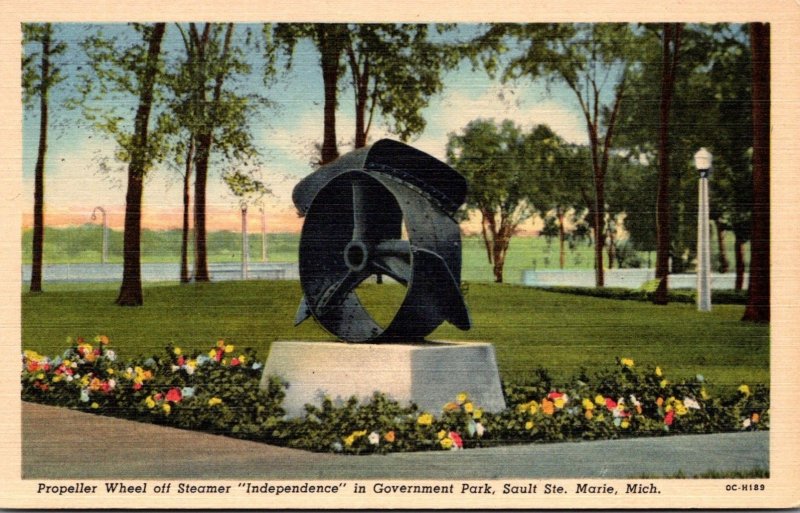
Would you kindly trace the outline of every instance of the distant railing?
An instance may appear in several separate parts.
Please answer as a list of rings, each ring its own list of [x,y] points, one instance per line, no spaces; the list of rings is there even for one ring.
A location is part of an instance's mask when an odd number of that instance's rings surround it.
[[[538,271],[529,269],[522,272],[522,284],[527,286],[546,287],[564,286],[577,287],[595,287],[595,274],[593,270],[552,270]],[[608,287],[618,287],[638,289],[646,282],[655,279],[655,269],[612,269],[604,271],[604,284]],[[668,285],[670,289],[695,289],[697,285],[697,274],[683,273],[669,275]],[[735,273],[712,273],[711,278],[712,289],[719,290],[734,289],[736,277]],[[744,274],[743,288],[747,288],[749,279],[748,272]]]

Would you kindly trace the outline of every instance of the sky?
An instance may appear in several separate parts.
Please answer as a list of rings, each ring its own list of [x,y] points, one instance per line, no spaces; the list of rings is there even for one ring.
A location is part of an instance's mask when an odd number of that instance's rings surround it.
[[[56,24],[56,36],[68,43],[68,51],[62,56],[64,80],[52,90],[50,131],[45,174],[45,225],[50,226],[79,225],[90,222],[93,208],[101,205],[108,213],[109,227],[122,230],[125,208],[125,165],[114,161],[115,143],[86,125],[79,111],[68,111],[59,105],[75,92],[77,85],[74,76],[87,67],[77,42],[96,29],[101,27],[105,33],[132,40],[139,36],[127,25],[101,25]],[[272,192],[263,201],[268,232],[298,232],[302,224],[291,201],[291,190],[300,179],[313,171],[310,162],[319,157],[313,146],[322,140],[323,114],[323,89],[318,52],[310,42],[302,42],[295,51],[292,69],[280,73],[268,88],[263,85],[260,54],[247,56],[253,67],[252,75],[234,85],[242,91],[261,91],[273,103],[253,121],[253,136],[263,164],[259,172],[260,178]],[[425,130],[408,143],[444,161],[448,133],[461,131],[471,120],[479,118],[510,119],[527,129],[543,122],[569,142],[587,144],[585,124],[572,92],[557,85],[548,88],[544,82],[524,79],[506,85],[466,63],[443,76],[444,90],[432,98],[423,114],[427,122]],[[158,230],[180,228],[182,221],[182,177],[162,164],[148,173],[143,200],[143,228]],[[239,203],[219,177],[219,166],[210,175],[207,195],[208,229],[238,231],[241,226]],[[38,102],[25,109],[23,124],[23,229],[32,226],[33,196],[33,176],[39,137]],[[346,75],[340,86],[336,125],[340,155],[351,150],[355,123],[352,94]],[[179,30],[169,24],[162,51],[178,55],[183,52]],[[384,137],[395,138],[378,118],[370,131],[370,144]],[[260,215],[250,215],[250,231],[260,231]],[[130,97],[117,104],[129,111],[135,110],[135,99]],[[468,34],[478,29],[474,26],[461,25],[457,34]],[[104,160],[113,164],[111,172],[101,172],[99,163]],[[236,26],[237,37],[244,37],[246,26]]]

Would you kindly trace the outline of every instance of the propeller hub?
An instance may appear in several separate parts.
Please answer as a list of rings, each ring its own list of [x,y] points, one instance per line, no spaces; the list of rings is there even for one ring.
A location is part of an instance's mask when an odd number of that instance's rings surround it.
[[[357,240],[353,240],[344,248],[344,261],[349,270],[357,272],[364,270],[367,265],[369,253],[366,244]]]

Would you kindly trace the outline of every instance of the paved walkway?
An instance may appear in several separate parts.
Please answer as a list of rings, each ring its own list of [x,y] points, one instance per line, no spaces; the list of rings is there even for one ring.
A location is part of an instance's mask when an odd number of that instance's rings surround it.
[[[769,468],[769,432],[679,436],[591,442],[536,444],[459,451],[408,453],[359,457],[313,453],[224,437],[105,417],[37,404],[23,403],[23,478],[78,479],[104,478],[269,479],[448,478],[476,479],[503,478],[544,478],[672,476],[679,472],[689,477],[711,471],[747,471]]]

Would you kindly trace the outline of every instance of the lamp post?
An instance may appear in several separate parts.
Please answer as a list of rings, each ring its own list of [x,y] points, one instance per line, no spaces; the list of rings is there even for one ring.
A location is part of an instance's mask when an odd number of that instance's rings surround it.
[[[260,209],[261,215],[261,262],[267,262],[267,248],[266,219],[266,215],[265,210],[262,206]]]
[[[706,148],[701,148],[694,156],[695,166],[699,173],[698,214],[698,240],[697,249],[698,259],[697,282],[697,310],[705,312],[711,311],[711,275],[709,205],[708,179],[712,169],[712,155]]]
[[[103,264],[107,263],[108,253],[108,233],[107,214],[105,208],[98,206],[93,209],[91,220],[96,220],[96,213],[99,209],[102,215],[103,229],[102,244],[101,263]]]
[[[248,280],[248,268],[249,246],[247,227],[247,204],[241,204],[242,226],[242,243],[241,280]]]

